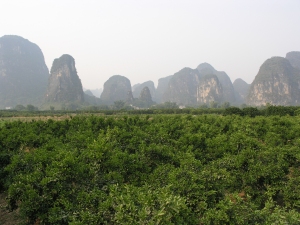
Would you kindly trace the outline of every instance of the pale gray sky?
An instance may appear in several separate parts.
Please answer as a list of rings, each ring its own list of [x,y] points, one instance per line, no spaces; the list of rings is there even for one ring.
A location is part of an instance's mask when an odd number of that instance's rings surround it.
[[[0,36],[10,34],[19,35],[38,45],[43,52],[49,71],[54,59],[64,54],[70,54],[75,58],[77,71],[84,87],[92,89],[102,87],[104,82],[112,75],[120,74],[130,79],[132,85],[152,79],[157,84],[158,79],[175,73],[184,67],[196,68],[199,63],[208,62],[216,69],[227,73],[233,82],[236,78],[243,78],[248,84],[252,82],[262,63],[267,59],[273,56],[283,56],[290,51],[300,51],[300,0],[150,0],[25,0],[0,0]]]

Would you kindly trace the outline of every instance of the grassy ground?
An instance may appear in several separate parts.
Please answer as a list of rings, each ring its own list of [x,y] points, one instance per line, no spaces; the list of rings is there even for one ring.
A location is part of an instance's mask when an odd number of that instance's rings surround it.
[[[0,193],[0,225],[15,225],[20,223],[20,220],[18,218],[18,209],[17,211],[9,212],[6,208],[6,199],[5,201],[6,196],[3,192],[1,195]]]

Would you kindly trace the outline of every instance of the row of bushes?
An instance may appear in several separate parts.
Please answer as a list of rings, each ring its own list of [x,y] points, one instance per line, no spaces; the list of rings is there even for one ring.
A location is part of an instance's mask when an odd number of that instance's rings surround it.
[[[84,114],[88,113],[108,115],[124,114],[132,115],[155,114],[191,114],[196,115],[209,114],[232,115],[248,116],[252,117],[259,116],[274,116],[276,115],[283,116],[287,115],[294,116],[300,115],[300,106],[269,106],[261,108],[253,107],[249,107],[241,108],[237,107],[219,108],[185,108],[181,109],[177,108],[171,109],[150,109],[128,110],[123,109],[121,110],[96,110],[98,109],[90,110],[83,110],[65,111],[61,110],[51,111],[26,111],[8,110],[4,110],[0,111],[0,117],[6,117],[29,116],[60,116],[70,114]]]

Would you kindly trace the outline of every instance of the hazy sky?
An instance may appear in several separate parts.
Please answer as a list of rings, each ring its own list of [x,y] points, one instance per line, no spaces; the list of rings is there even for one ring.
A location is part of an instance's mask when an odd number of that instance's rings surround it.
[[[290,51],[300,51],[300,0],[172,0],[46,0],[0,0],[0,36],[12,34],[21,36],[38,45],[43,52],[47,66],[50,70],[53,60],[64,54],[70,54],[75,58],[77,71],[84,87],[93,89],[103,87],[103,83],[111,76],[117,74],[125,76],[130,79],[132,85],[152,79],[156,85],[158,79],[175,73],[185,67],[196,68],[200,63],[208,62],[217,70],[226,72],[230,77],[232,82],[239,77],[251,84],[263,62],[273,56],[283,56]]]

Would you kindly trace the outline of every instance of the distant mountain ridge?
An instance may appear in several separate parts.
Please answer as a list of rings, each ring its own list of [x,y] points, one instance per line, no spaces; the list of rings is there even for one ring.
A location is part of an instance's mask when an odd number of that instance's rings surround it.
[[[154,103],[175,102],[182,106],[191,106],[195,107],[212,102],[222,104],[227,102],[233,105],[238,105],[246,103],[253,106],[260,106],[268,103],[276,105],[300,105],[300,51],[287,52],[286,57],[273,57],[265,61],[261,66],[253,82],[249,85],[241,79],[237,79],[232,83],[230,78],[224,71],[218,71],[211,65],[207,63],[201,63],[194,69],[186,67],[171,75],[159,79],[157,88],[155,88],[153,80],[132,86],[129,79],[120,75],[111,76],[104,84],[103,89],[99,89],[83,92],[82,85],[75,66],[75,60],[72,56],[65,54],[54,60],[50,73],[46,65],[42,51],[37,45],[21,37],[13,35],[6,35],[0,38],[0,108],[11,108],[21,104],[25,105],[30,104],[37,106],[41,106],[54,103],[64,103],[68,104],[77,103],[81,106],[86,105],[114,104],[115,101],[124,101],[131,105],[137,100],[139,105],[148,105],[144,102],[149,102],[149,106]]]

